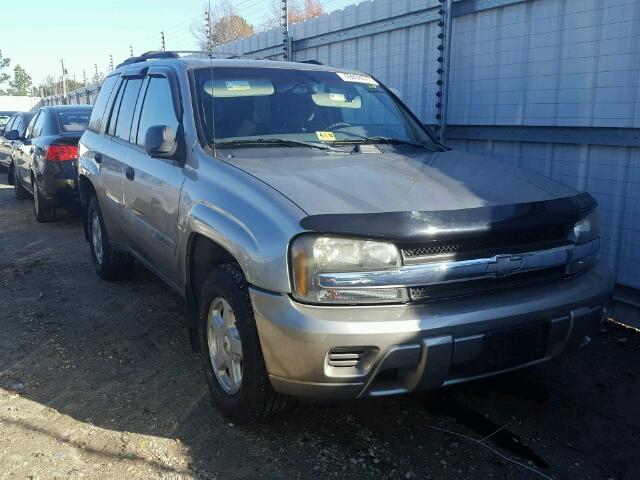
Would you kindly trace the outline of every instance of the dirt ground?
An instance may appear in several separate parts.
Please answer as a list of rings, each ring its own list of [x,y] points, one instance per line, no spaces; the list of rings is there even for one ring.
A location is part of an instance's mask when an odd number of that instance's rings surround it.
[[[57,478],[80,477],[121,478],[389,478],[412,479],[540,478],[623,479],[640,478],[640,335],[634,331],[608,322],[589,348],[545,366],[430,394],[325,405],[302,403],[288,415],[257,426],[239,427],[225,421],[212,406],[197,355],[192,353],[180,320],[184,310],[180,298],[144,269],[138,268],[132,281],[108,284],[95,276],[79,219],[73,214],[62,215],[56,224],[36,224],[30,201],[17,201],[4,173],[0,175],[0,478]]]

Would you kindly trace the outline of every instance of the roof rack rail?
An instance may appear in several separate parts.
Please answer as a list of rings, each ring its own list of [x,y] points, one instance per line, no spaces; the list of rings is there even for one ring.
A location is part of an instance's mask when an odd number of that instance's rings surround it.
[[[322,65],[324,64],[318,61],[319,60],[315,60],[311,59],[313,60],[306,60],[298,62],[299,63],[311,64],[316,65]]]
[[[127,65],[141,62],[153,59],[179,58],[178,52],[168,51],[148,51],[139,56],[130,57],[124,61],[117,65],[116,69],[117,68]]]
[[[242,54],[218,51],[212,51],[212,52],[196,50],[188,50],[180,51],[176,50],[174,51],[149,51],[137,56],[131,57],[125,60],[116,66],[116,68],[153,59],[161,59],[180,58],[180,54],[185,54],[194,56],[199,55],[208,58],[220,56],[223,58],[226,54],[226,58],[235,59],[247,58],[256,59],[266,59],[264,58],[250,56],[250,54]]]

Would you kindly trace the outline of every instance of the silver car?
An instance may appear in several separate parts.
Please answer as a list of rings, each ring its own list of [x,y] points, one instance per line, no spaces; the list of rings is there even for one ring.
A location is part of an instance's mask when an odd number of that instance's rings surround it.
[[[213,398],[223,413],[237,423],[249,423],[286,408],[293,396],[330,399],[378,397],[441,387],[537,364],[589,343],[591,331],[602,318],[612,290],[612,276],[597,256],[599,232],[595,199],[552,180],[491,159],[453,150],[438,142],[399,99],[375,78],[364,73],[314,64],[235,59],[217,60],[180,58],[173,52],[131,58],[106,78],[79,146],[79,182],[87,237],[96,271],[105,280],[121,279],[130,274],[134,259],[150,269],[185,298],[192,341],[200,351]]]

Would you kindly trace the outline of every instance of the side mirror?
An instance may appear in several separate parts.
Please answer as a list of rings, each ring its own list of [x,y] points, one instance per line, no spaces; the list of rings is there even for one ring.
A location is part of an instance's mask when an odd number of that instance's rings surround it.
[[[176,134],[173,128],[165,125],[156,125],[149,127],[145,135],[145,149],[152,157],[167,158],[172,158],[175,154],[177,150]]]
[[[0,136],[2,136],[3,135],[5,131],[5,127],[4,125],[0,125]]]
[[[11,141],[19,140],[20,138],[20,136],[18,130],[11,130],[5,134],[5,139]]]

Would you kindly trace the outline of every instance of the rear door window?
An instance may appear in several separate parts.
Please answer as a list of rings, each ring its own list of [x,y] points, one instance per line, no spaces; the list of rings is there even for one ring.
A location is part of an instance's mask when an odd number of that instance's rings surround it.
[[[40,136],[41,136],[43,127],[46,117],[46,113],[43,111],[41,111],[35,120],[33,124],[33,129],[32,129],[30,137],[32,138],[36,138]]]
[[[25,132],[25,138],[31,138],[35,123],[36,123],[41,115],[41,112],[38,112],[31,120],[29,123]]]
[[[142,79],[131,79],[126,82],[119,109],[115,125],[114,135],[118,138],[129,141],[132,123],[137,100],[143,81]],[[111,122],[113,124],[113,116]]]
[[[106,78],[103,83],[93,108],[90,118],[88,128],[93,131],[99,132],[103,122],[103,118],[110,98],[113,90],[120,75],[113,75]]]
[[[137,144],[144,147],[144,141],[147,130],[152,126],[157,125],[165,125],[171,127],[177,133],[179,123],[174,109],[173,98],[169,81],[166,77],[151,77],[149,82],[141,112],[139,124],[137,131]]]
[[[15,118],[11,118],[7,123],[5,126],[5,133],[10,131],[14,129],[13,126],[14,121],[15,123]]]

